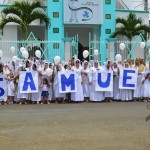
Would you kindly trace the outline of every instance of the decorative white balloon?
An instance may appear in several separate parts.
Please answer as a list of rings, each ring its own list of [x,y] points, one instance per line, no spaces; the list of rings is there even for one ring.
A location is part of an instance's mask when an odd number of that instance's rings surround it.
[[[60,61],[60,59],[61,61],[60,56],[55,56],[54,59],[54,63],[57,65]]]
[[[124,43],[120,43],[119,48],[122,50],[126,49],[125,48],[125,44]]]
[[[25,50],[22,52],[22,56],[26,59],[28,59],[29,55],[28,51]]]
[[[99,53],[97,49],[94,50],[94,54],[96,57]]]
[[[123,61],[122,60],[122,56],[119,54],[117,54],[116,57],[115,57],[117,62]]]
[[[53,70],[49,68],[46,69],[46,74],[47,76],[51,76],[53,72]]]
[[[41,51],[40,50],[36,50],[35,53],[36,57],[40,58],[41,56]]]
[[[145,44],[146,46],[145,42],[141,42],[140,45],[140,46],[142,49],[145,48]]]
[[[23,47],[21,47],[20,50],[21,54],[24,50],[25,51],[27,50]]]
[[[10,49],[11,52],[14,53],[15,53],[15,47],[12,46]]]
[[[0,51],[0,57],[4,56],[3,55],[3,53],[1,49]]]
[[[89,53],[89,51],[88,50],[84,50],[83,53],[83,57],[86,58],[88,57]]]
[[[16,61],[18,57],[17,56],[13,56],[12,60],[13,58],[13,61]]]

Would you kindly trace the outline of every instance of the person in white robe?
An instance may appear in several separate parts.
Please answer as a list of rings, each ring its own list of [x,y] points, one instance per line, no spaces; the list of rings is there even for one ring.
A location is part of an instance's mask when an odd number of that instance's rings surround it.
[[[104,100],[104,92],[100,91],[96,91],[95,88],[96,84],[97,80],[96,82],[97,77],[95,76],[97,76],[97,72],[101,69],[102,69],[99,65],[98,61],[94,61],[93,67],[90,68],[89,77],[90,92],[90,101],[93,102],[99,102]]]
[[[83,82],[82,87],[83,85],[83,91],[84,99],[87,103],[89,100],[90,95],[89,86],[89,69],[88,62],[86,61],[83,62],[82,73],[82,78]]]
[[[107,102],[111,102],[113,97],[113,91],[105,91],[104,93],[105,99]],[[112,66],[110,65],[112,65],[110,60],[107,60],[107,62],[105,62],[103,68],[105,71],[109,71],[112,70]]]
[[[60,93],[59,90],[58,73],[65,70],[63,66],[62,67],[62,63],[61,65],[60,63],[56,65],[54,69],[54,82],[53,86],[54,90],[54,94],[55,102],[57,103],[62,102],[60,103],[64,103],[66,95],[65,97],[65,93]]]
[[[118,100],[116,101],[120,100],[120,95],[119,82],[119,71],[118,64],[119,63],[115,62],[113,64],[113,100]]]
[[[149,64],[149,68],[146,68],[144,74],[143,79],[142,77],[142,82],[144,89],[144,100],[145,102],[150,101],[150,62]]]
[[[133,100],[133,90],[129,89],[121,89],[120,92],[120,97],[121,101],[129,101]],[[123,67],[128,68],[130,67],[129,64],[130,63],[125,63],[125,66]]]
[[[35,64],[32,65],[32,70],[33,72],[37,72],[38,74],[38,92],[36,93],[32,93],[31,95],[31,99],[32,103],[36,103],[39,104],[41,100],[41,94],[40,83],[41,85],[40,73],[37,69],[37,65]]]
[[[81,64],[79,59],[76,59],[75,62],[75,66],[72,67],[72,69],[76,74],[77,82],[76,80],[77,84],[77,92],[75,92],[71,93],[71,101],[76,102],[83,102],[84,100],[83,89],[82,85],[83,83],[82,78],[81,74],[82,76],[82,69]]]

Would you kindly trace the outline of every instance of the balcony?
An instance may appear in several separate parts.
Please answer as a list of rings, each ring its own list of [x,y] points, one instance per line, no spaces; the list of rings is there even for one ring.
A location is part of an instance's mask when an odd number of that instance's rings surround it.
[[[126,10],[131,11],[129,10],[136,11],[148,11],[149,7],[148,4],[148,0],[116,0],[116,10]]]

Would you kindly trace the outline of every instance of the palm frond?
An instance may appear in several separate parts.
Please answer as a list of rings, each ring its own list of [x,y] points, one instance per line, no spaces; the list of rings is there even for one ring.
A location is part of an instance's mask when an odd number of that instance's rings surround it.
[[[21,10],[15,7],[7,7],[3,9],[1,13],[2,13],[2,17],[6,17],[7,15],[11,13],[12,14],[16,14],[14,15],[20,16],[22,12],[21,11]]]
[[[16,17],[11,17],[11,16],[7,18],[3,18],[0,23],[0,29],[2,32],[3,35],[3,31],[6,24],[11,22],[15,23],[20,24],[20,20]]]
[[[116,20],[116,24],[120,24],[119,23],[123,25],[121,26],[126,26],[128,22],[123,18],[117,18]]]
[[[125,36],[131,41],[133,37],[140,34],[141,33],[148,32],[149,34],[150,30],[150,27],[146,25],[143,25],[142,23],[142,19],[137,17],[135,13],[130,13],[125,20],[125,18],[117,18],[116,20],[116,24],[119,23],[123,24],[122,25],[119,29],[112,34],[112,37],[117,37],[115,36],[121,35]]]
[[[46,14],[36,11],[34,11],[30,16],[29,23],[30,23],[35,20],[37,19],[41,19],[40,20],[45,22],[46,26],[47,29],[50,25],[50,20]]]

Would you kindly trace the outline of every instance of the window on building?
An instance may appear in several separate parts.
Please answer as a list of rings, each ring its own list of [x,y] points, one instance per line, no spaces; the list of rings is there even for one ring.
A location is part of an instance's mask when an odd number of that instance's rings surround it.
[[[53,16],[54,18],[58,18],[59,16],[59,12],[53,12]]]
[[[59,0],[53,0],[53,2],[59,2]]]
[[[111,0],[105,0],[105,4],[111,4]]]
[[[106,29],[105,32],[107,34],[111,34],[111,29]]]
[[[53,43],[53,49],[59,49],[59,43]]]
[[[111,14],[105,14],[105,18],[107,19],[111,19]]]
[[[59,33],[59,28],[53,28],[53,33]]]

